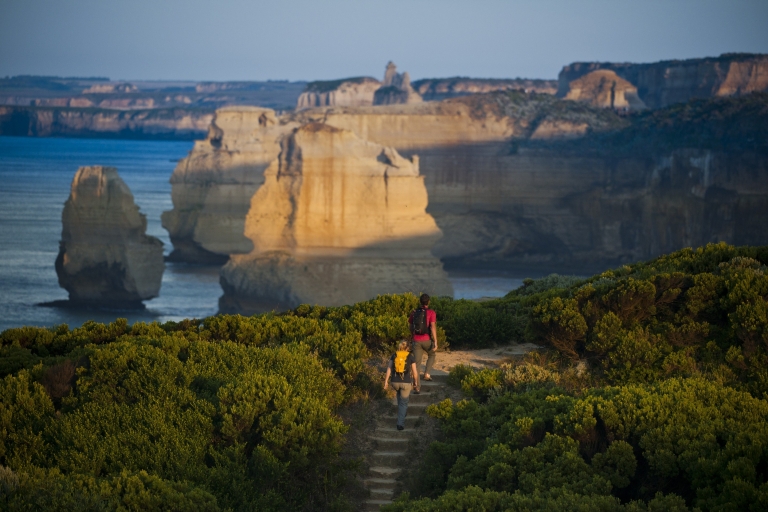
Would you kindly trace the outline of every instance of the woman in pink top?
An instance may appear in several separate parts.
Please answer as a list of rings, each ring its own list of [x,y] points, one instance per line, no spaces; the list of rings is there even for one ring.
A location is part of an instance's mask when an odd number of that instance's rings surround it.
[[[419,308],[411,313],[408,320],[412,334],[414,359],[418,369],[420,367],[423,355],[426,351],[428,357],[423,378],[427,381],[432,380],[430,374],[435,362],[435,355],[438,345],[436,330],[436,314],[434,310],[429,309],[430,297],[427,293],[420,295],[420,304]]]

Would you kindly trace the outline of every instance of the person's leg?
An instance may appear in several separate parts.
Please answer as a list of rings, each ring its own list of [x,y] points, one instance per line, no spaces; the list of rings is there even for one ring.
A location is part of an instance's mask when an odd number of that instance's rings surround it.
[[[434,354],[430,355],[431,345],[431,341],[424,341],[422,342],[414,342],[414,348],[415,346],[414,354],[418,353],[419,357],[414,359],[417,365],[417,369],[421,372],[421,368],[420,368],[424,353],[427,353],[428,357],[427,366],[423,376],[428,377],[431,367],[429,363],[431,358],[433,364],[434,362]]]
[[[427,359],[425,372],[425,376],[431,376],[431,371],[434,365],[436,356],[436,351],[431,345],[427,353]]]
[[[419,342],[413,341],[413,349],[414,361],[416,365],[417,371],[420,371],[422,359],[423,359],[424,352],[423,348]]]
[[[411,388],[412,387],[410,383],[392,383],[393,388],[397,390],[398,411],[397,424],[398,427],[404,427]]]

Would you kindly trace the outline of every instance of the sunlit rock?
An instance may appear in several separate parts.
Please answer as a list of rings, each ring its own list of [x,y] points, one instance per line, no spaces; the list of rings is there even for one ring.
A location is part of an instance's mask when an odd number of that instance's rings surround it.
[[[426,213],[427,195],[417,158],[405,159],[393,149],[360,139],[352,132],[317,123],[310,123],[297,129],[282,141],[280,155],[265,172],[265,182],[253,197],[245,223],[245,235],[252,241],[253,251],[246,255],[234,255],[222,270],[221,279],[225,294],[220,303],[221,311],[254,312],[295,306],[301,303],[340,305],[368,299],[384,293],[425,292],[438,295],[452,294],[451,286],[439,260],[431,254],[431,248],[441,235],[432,217]]]
[[[73,180],[70,193],[62,214],[62,236],[59,253],[55,264],[60,286],[68,291],[71,303],[102,307],[143,308],[142,301],[158,296],[164,269],[163,244],[159,239],[146,235],[146,217],[140,212],[128,187],[113,167],[92,166],[79,168]]]

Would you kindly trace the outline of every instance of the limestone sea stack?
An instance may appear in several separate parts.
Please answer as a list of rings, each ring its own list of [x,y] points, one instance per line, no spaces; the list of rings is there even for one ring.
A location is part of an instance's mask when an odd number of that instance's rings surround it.
[[[251,242],[243,236],[244,220],[250,204],[250,199],[264,181],[263,172],[280,151],[279,139],[299,124],[279,121],[273,110],[245,106],[241,107],[228,107],[217,110],[205,140],[197,141],[189,155],[178,164],[171,177],[173,209],[162,213],[162,225],[168,231],[174,247],[169,259],[189,262],[223,264],[230,254],[251,252]]]
[[[265,171],[265,182],[253,197],[245,223],[245,235],[252,241],[253,251],[246,255],[234,255],[221,271],[221,283],[225,293],[220,302],[220,311],[248,313],[293,307],[301,303],[328,305],[350,304],[386,293],[423,292],[438,295],[451,295],[452,289],[440,261],[431,254],[431,248],[442,235],[433,218],[426,213],[427,193],[418,169],[418,158],[404,159],[393,149],[358,138],[353,132],[318,123],[309,123],[295,130],[282,140],[280,156]]]
[[[143,308],[142,301],[158,296],[164,269],[163,244],[159,239],[146,235],[146,216],[140,213],[129,188],[112,167],[91,166],[79,168],[73,180],[70,193],[62,214],[62,237],[55,265],[60,286],[68,291],[71,303],[98,307]]]

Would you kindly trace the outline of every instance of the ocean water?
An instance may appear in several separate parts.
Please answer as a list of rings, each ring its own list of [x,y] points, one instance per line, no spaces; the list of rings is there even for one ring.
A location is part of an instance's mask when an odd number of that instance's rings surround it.
[[[88,320],[107,322],[124,316],[130,321],[164,321],[215,315],[221,290],[216,268],[167,262],[159,297],[146,302],[146,311],[101,311],[39,306],[40,303],[67,299],[67,292],[59,287],[54,265],[61,235],[61,212],[70,190],[71,181],[78,167],[86,165],[114,165],[133,193],[136,203],[147,217],[148,234],[163,240],[166,255],[172,248],[168,235],[159,222],[161,213],[172,208],[169,179],[178,159],[183,158],[193,146],[191,142],[145,141],[49,138],[0,137],[0,331],[24,325],[49,326],[66,323],[73,328]],[[521,285],[521,280],[500,276],[469,276],[451,277],[456,298],[498,297]]]

